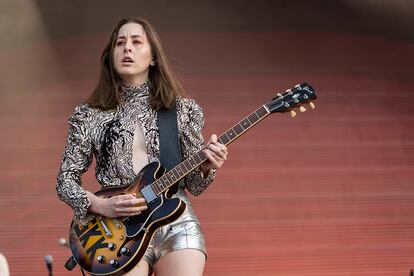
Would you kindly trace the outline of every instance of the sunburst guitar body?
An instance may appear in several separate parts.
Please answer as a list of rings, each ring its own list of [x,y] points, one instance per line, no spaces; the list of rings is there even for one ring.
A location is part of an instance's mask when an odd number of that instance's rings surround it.
[[[138,216],[119,218],[108,218],[101,216],[96,216],[88,225],[84,226],[74,218],[71,225],[69,234],[70,248],[75,259],[80,266],[86,271],[94,275],[121,275],[132,269],[142,258],[148,246],[155,231],[160,227],[176,220],[183,212],[186,206],[184,202],[178,198],[171,198],[170,190],[174,190],[173,186],[147,205],[149,207]],[[125,188],[111,188],[99,191],[96,195],[104,198],[122,194],[131,194],[138,197],[142,197],[140,190],[147,185],[151,184],[158,178],[163,175],[165,171],[158,162],[153,162],[144,167],[138,175],[133,184]]]

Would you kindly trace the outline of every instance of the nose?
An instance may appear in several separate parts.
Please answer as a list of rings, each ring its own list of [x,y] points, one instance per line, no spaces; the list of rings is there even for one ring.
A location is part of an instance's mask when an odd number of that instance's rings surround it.
[[[124,53],[126,53],[131,52],[131,48],[127,46],[125,46],[124,49]]]
[[[124,51],[125,53],[133,51],[132,50],[132,45],[130,41],[128,40],[125,44]]]

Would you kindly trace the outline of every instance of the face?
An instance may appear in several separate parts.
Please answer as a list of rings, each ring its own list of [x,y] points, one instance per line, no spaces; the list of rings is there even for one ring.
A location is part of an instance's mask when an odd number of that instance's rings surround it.
[[[149,67],[152,60],[152,55],[151,48],[144,29],[140,24],[131,22],[124,25],[119,30],[114,49],[114,63],[115,69],[124,82],[129,85],[138,85],[142,84],[148,80]]]

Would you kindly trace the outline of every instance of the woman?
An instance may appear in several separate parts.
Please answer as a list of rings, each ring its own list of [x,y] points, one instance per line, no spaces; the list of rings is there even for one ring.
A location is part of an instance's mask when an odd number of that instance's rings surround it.
[[[77,107],[69,120],[69,128],[67,142],[57,180],[57,188],[58,196],[74,209],[76,217],[82,222],[87,223],[89,212],[112,218],[137,215],[147,208],[143,206],[144,199],[128,195],[120,195],[109,198],[100,198],[81,187],[81,176],[88,168],[94,154],[96,159],[96,178],[103,188],[128,185],[148,162],[160,159],[159,136],[157,121],[157,110],[176,106],[179,139],[182,156],[184,160],[204,147],[204,142],[201,132],[204,122],[202,110],[194,100],[183,97],[182,89],[172,73],[159,39],[154,29],[147,21],[140,18],[121,19],[115,27],[101,57],[101,73],[97,86],[86,104]],[[148,275],[154,271],[156,275],[202,275],[206,257],[203,235],[197,218],[183,189],[179,188],[176,195],[186,202],[187,207],[181,217],[174,222],[157,230],[143,259],[127,275]],[[185,188],[193,195],[200,195],[212,181],[215,175],[215,170],[221,167],[227,158],[227,148],[217,141],[217,135],[212,135],[204,152],[208,159],[199,168],[188,175],[185,182]]]

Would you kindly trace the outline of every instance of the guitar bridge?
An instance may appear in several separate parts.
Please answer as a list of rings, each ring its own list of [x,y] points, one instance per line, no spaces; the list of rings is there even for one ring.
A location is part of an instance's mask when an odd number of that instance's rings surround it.
[[[112,237],[112,234],[108,227],[102,218],[99,219],[99,220],[104,229],[106,234],[108,237]]]

